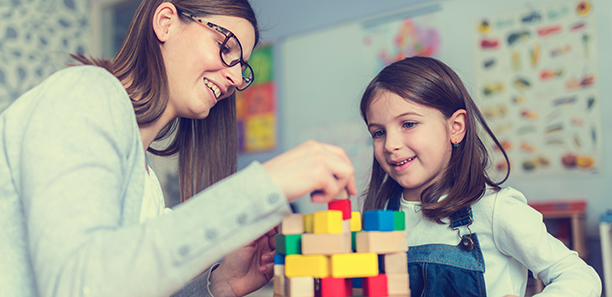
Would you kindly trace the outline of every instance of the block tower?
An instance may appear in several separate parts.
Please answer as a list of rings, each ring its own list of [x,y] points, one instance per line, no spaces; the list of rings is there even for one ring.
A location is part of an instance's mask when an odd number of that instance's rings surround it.
[[[384,296],[410,296],[406,253],[408,249],[404,212],[384,210],[366,211],[364,215],[364,223],[362,228],[360,212],[352,212],[351,202],[347,193],[343,193],[328,204],[328,210],[316,212],[312,214],[293,214],[282,221],[279,233],[276,237],[276,250],[274,270],[274,297],[330,297],[363,296],[375,297]]]

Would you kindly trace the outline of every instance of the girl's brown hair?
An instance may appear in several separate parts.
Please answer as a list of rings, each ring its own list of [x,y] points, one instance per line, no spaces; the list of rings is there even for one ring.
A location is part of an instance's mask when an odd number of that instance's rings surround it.
[[[247,20],[253,25],[255,32],[255,45],[259,39],[259,32],[254,11],[247,0],[143,0],[137,9],[121,45],[115,57],[111,61],[88,58],[80,54],[71,56],[83,64],[103,67],[116,76],[124,85],[133,105],[138,125],[145,125],[154,121],[160,117],[166,108],[169,96],[167,75],[159,43],[152,26],[152,22],[155,11],[159,5],[165,2],[171,2],[180,12],[184,11],[199,17],[210,15],[221,15],[239,17]],[[179,181],[181,201],[185,201],[201,190],[237,171],[237,137],[235,93],[217,103],[211,110],[207,118],[201,119],[178,118],[164,127],[155,140],[161,140],[175,132],[175,136],[169,146],[160,150],[149,147],[147,151],[160,156],[169,156],[179,153]],[[180,15],[182,22],[193,22],[190,18]]]
[[[459,147],[453,148],[450,161],[441,178],[425,189],[421,195],[421,208],[423,215],[442,224],[442,219],[478,201],[484,193],[487,185],[497,190],[501,189],[499,185],[506,181],[510,172],[509,160],[503,148],[485,121],[457,74],[445,64],[433,58],[421,57],[410,57],[396,62],[386,67],[373,79],[364,92],[360,106],[362,118],[368,124],[367,111],[373,100],[383,93],[390,92],[418,104],[437,109],[448,119],[458,110],[463,109],[467,112],[466,134]],[[365,194],[363,210],[383,209],[388,199],[402,193],[403,189],[396,181],[389,177],[374,157],[370,183]],[[485,146],[478,135],[477,123],[484,129],[504,155],[508,168],[504,179],[497,183],[491,180],[486,171],[489,161],[489,157]],[[438,199],[445,194],[449,194],[444,200]]]

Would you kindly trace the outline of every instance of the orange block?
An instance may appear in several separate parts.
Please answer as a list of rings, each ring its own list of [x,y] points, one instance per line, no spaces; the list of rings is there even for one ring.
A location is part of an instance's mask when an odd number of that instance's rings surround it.
[[[314,277],[291,277],[287,279],[287,290],[286,297],[315,297],[314,281]]]
[[[408,273],[387,273],[387,286],[389,295],[403,295],[410,296],[409,281],[409,277]]]
[[[407,273],[407,256],[406,252],[397,252],[399,253],[394,253],[382,255],[383,260],[384,273],[388,274],[397,273]]]
[[[330,255],[334,254],[347,253],[351,251],[351,241],[350,233],[346,234],[320,234],[306,233],[302,235],[302,255]]]
[[[303,215],[298,213],[294,213],[282,219],[280,226],[280,233],[285,235],[292,234],[300,234],[304,233],[304,222]]]
[[[407,235],[405,231],[370,231],[366,232],[358,232],[356,235],[356,249],[358,253],[373,253],[382,254],[400,252],[406,252],[408,249]]]

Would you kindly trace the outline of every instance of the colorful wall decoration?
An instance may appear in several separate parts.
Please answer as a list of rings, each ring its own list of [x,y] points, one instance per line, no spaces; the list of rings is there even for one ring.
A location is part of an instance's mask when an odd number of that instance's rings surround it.
[[[277,108],[276,85],[274,79],[273,47],[269,44],[255,49],[251,55],[249,63],[253,69],[255,75],[255,79],[252,85],[242,92],[236,92],[238,135],[239,152],[243,153],[273,150],[277,144],[277,120],[276,112]]]
[[[596,173],[600,170],[602,149],[597,70],[596,31],[593,8],[589,1],[564,1],[559,3],[531,7],[518,11],[488,16],[481,19],[474,29],[478,30],[475,57],[475,78],[478,91],[474,94],[486,120],[507,152],[511,162],[512,176],[531,176],[535,175]],[[499,150],[492,150],[495,160],[494,166],[499,171],[505,170],[505,162]]]

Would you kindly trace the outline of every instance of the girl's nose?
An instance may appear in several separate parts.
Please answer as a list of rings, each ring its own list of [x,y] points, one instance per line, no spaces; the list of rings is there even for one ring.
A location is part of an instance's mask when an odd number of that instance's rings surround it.
[[[398,133],[387,131],[385,139],[385,150],[389,152],[393,152],[400,149],[402,147],[403,143],[402,143],[400,135],[398,135]]]

